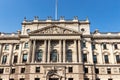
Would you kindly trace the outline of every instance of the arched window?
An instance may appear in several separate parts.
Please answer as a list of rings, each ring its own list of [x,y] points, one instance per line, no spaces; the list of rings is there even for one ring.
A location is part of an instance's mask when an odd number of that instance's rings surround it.
[[[70,48],[68,51],[67,49],[66,61],[71,62],[72,62],[72,50]]]
[[[52,50],[51,54],[50,55],[50,61],[55,62],[57,62],[57,50]]]
[[[38,50],[36,53],[36,60],[37,62],[41,62],[42,60],[43,51],[42,50]]]

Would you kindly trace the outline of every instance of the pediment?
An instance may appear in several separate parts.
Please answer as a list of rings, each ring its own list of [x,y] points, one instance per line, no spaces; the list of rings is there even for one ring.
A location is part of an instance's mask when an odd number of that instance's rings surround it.
[[[53,25],[55,26],[48,26],[34,31],[30,32],[30,34],[81,34],[77,31],[73,30],[63,27],[57,26]]]

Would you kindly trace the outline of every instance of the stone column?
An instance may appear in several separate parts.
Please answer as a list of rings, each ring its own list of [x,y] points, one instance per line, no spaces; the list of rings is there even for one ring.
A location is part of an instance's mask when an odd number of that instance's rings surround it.
[[[2,54],[3,44],[0,44],[0,64],[1,62]]]
[[[71,55],[73,55],[72,60],[73,58],[73,62],[77,62],[77,40],[74,40],[74,53]]]
[[[30,63],[31,59],[30,61],[31,58],[31,54],[32,48],[31,44],[32,46],[32,41],[30,39],[29,44],[29,50],[27,63]]]
[[[113,50],[113,44],[108,44],[110,45],[109,48],[110,53],[109,57],[109,61],[111,64],[115,64],[115,60],[114,57],[115,57],[113,53],[114,53]]]
[[[35,57],[36,45],[36,40],[33,40],[33,46],[32,57],[32,63],[36,62],[35,61]]]
[[[21,56],[22,52],[23,42],[20,42],[19,46],[20,44],[20,49],[18,55],[18,63],[21,63]]]
[[[14,44],[12,42],[10,45],[10,50],[9,59],[7,60],[9,60],[8,64],[11,65],[12,63],[13,57],[12,59],[13,52],[13,48]]]
[[[46,54],[47,46],[47,42],[48,41],[44,40],[44,50],[42,60],[42,62],[46,62]]]
[[[63,40],[63,62],[66,62],[66,40]]]
[[[63,61],[62,60],[62,49],[61,51],[62,47],[62,42],[63,41],[59,40],[59,62]]]
[[[52,41],[48,40],[48,49],[47,56],[48,54],[47,58],[47,62],[50,62],[50,54],[51,42]]]
[[[81,47],[80,40],[78,40],[78,57],[79,55],[78,59],[81,64],[82,62],[82,58]]]

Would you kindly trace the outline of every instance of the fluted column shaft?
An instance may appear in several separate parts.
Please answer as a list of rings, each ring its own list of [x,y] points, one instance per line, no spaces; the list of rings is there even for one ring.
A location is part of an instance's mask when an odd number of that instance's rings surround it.
[[[44,47],[43,58],[42,57],[43,62],[46,62],[46,54],[47,46],[47,42],[48,41],[44,40]]]
[[[8,64],[11,65],[12,63],[12,61],[13,49],[14,44],[10,44],[10,51],[9,60]]]
[[[32,61],[34,64],[35,60],[35,56],[36,44],[36,40],[33,40],[33,46],[32,57]]]
[[[63,41],[59,40],[59,62],[63,61],[62,60],[62,49],[61,51],[62,47],[62,42]]]
[[[50,62],[50,51],[51,43],[50,42],[52,41],[48,40],[48,53],[47,62]]]
[[[67,41],[63,40],[63,62],[66,62],[66,42]]]
[[[81,47],[80,40],[78,40],[78,53],[79,59],[78,59],[81,64],[82,62],[82,58]]]

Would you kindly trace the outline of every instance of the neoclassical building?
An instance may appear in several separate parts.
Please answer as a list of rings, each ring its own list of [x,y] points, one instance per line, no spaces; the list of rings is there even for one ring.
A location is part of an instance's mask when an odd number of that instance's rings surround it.
[[[76,17],[75,16],[73,20],[64,20],[64,17],[62,17],[58,20],[52,20],[50,17],[46,20],[39,20],[36,16],[34,20],[29,20],[25,19],[22,23],[22,30],[17,32],[18,33],[0,33],[0,80],[120,80],[120,33],[103,33],[96,30],[94,32],[90,32],[90,23],[88,19],[84,20],[80,20]]]

